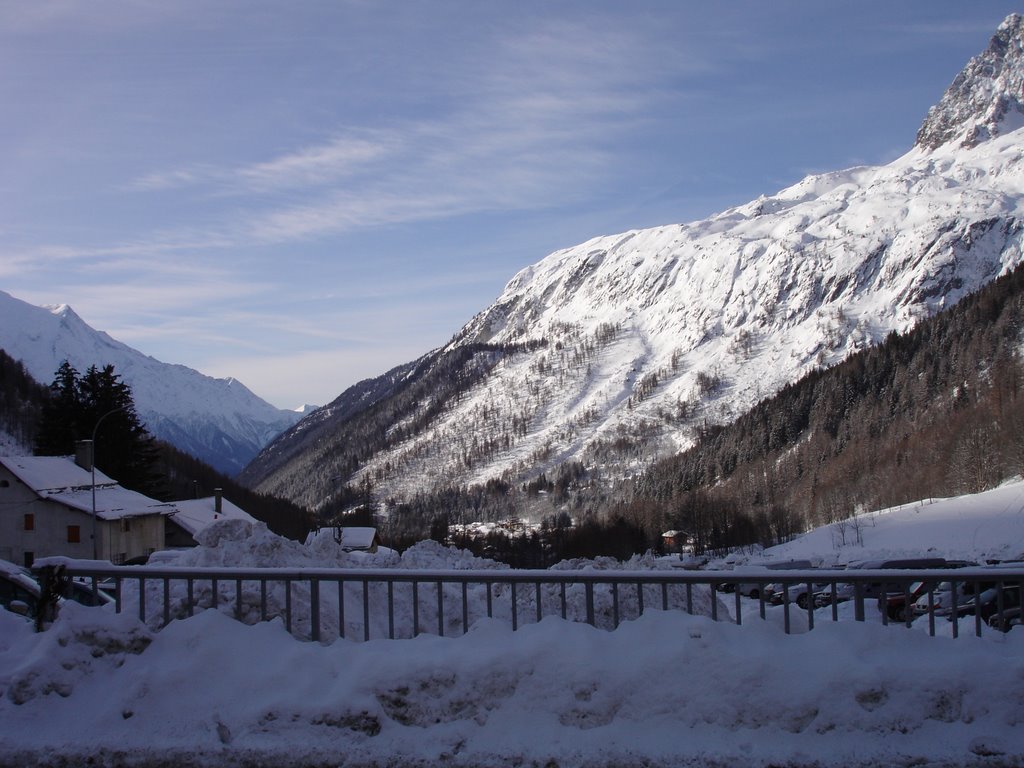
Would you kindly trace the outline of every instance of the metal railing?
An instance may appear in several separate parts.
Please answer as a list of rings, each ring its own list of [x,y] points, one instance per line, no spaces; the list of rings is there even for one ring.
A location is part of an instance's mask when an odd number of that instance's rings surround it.
[[[211,607],[250,624],[280,618],[288,632],[309,640],[401,638],[430,632],[441,636],[463,634],[480,618],[505,620],[513,628],[551,616],[611,629],[652,609],[686,611],[740,624],[753,616],[764,620],[770,611],[781,612],[784,632],[792,633],[797,616],[806,617],[806,629],[813,629],[816,621],[849,619],[849,610],[841,608],[843,595],[849,594],[854,620],[865,621],[871,610],[879,613],[882,624],[913,624],[912,599],[927,598],[928,633],[933,636],[944,612],[951,616],[952,636],[959,635],[959,617],[973,611],[975,634],[981,636],[988,612],[1000,614],[1019,604],[1024,568],[975,568],[916,570],[687,571],[675,569],[632,571],[610,570],[461,570],[265,568],[194,568],[149,566],[119,567],[105,562],[47,558],[34,566],[42,581],[73,577],[90,585],[93,593],[109,588],[117,612],[132,610],[154,629]],[[979,611],[958,587],[973,586],[975,595],[995,583],[990,607]],[[952,605],[938,608],[937,585],[952,582]],[[904,609],[901,621],[893,621],[887,605],[902,598]],[[758,598],[746,598],[734,589],[739,585],[759,585]],[[771,604],[765,590],[769,584],[779,585],[778,608]],[[884,604],[871,593],[881,583]]]

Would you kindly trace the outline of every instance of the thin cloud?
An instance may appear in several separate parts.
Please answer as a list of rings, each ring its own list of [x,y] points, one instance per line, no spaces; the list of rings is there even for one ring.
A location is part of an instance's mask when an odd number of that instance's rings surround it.
[[[137,190],[161,190],[194,186],[209,194],[224,193],[252,198],[211,233],[235,245],[293,242],[382,225],[446,218],[499,209],[544,208],[584,198],[622,162],[611,147],[648,120],[660,100],[673,97],[661,78],[678,63],[671,48],[651,45],[651,41],[592,23],[588,28],[557,22],[504,39],[495,46],[486,67],[471,77],[459,76],[447,113],[438,118],[348,129],[323,143],[305,146],[247,166],[215,167],[201,164],[142,176],[131,185]],[[286,190],[291,191],[287,203],[267,207],[261,196]],[[704,70],[708,62],[697,59],[686,64],[689,72]]]

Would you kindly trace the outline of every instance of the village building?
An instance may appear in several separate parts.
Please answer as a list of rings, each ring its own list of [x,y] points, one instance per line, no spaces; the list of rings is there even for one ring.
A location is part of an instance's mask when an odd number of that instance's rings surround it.
[[[140,560],[165,547],[165,519],[177,511],[175,504],[161,502],[122,487],[98,470],[92,472],[83,458],[30,456],[26,457],[0,457],[0,559],[30,566],[36,558],[51,556],[108,560],[119,565]]]
[[[225,519],[240,519],[255,523],[259,522],[239,507],[223,497],[221,489],[215,489],[214,496],[174,502],[176,511],[166,518],[165,543],[167,548],[183,548],[197,546],[196,534],[214,522]]]
[[[382,541],[375,527],[358,527],[328,526],[310,532],[305,542],[306,546],[310,546],[320,541],[327,539],[333,540],[342,551],[349,552],[362,552],[377,553]]]

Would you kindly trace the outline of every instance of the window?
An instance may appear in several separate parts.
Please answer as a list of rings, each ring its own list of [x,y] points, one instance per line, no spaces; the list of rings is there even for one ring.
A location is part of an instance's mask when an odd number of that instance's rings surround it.
[[[8,480],[4,479],[0,481],[0,488],[5,488],[10,487],[10,484]]]
[[[122,518],[120,528],[122,533],[126,533],[131,531],[130,518]]]
[[[34,531],[34,513],[25,513],[24,516],[24,531]]]
[[[80,543],[80,526],[76,525],[69,525],[67,528],[67,539],[68,543]]]
[[[34,552],[28,551],[23,553],[23,564],[25,568],[31,568],[34,563]]]

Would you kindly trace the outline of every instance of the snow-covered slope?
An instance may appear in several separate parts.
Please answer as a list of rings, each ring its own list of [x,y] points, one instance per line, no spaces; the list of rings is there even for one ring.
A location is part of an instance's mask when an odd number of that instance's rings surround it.
[[[80,373],[93,365],[113,364],[116,371],[132,389],[137,411],[150,433],[205,461],[221,471],[234,475],[264,446],[278,434],[298,421],[302,414],[275,408],[258,397],[235,379],[214,379],[184,366],[160,362],[90,327],[67,305],[50,308],[36,307],[0,291],[0,348],[22,362],[31,375],[44,385],[51,382],[57,369],[66,358]]]
[[[917,145],[894,163],[810,176],[794,186],[701,221],[601,237],[551,255],[514,276],[498,299],[461,329],[446,351],[474,344],[520,345],[503,355],[489,372],[448,402],[419,401],[420,413],[439,412],[426,429],[364,457],[353,480],[372,479],[380,496],[402,498],[437,486],[530,477],[573,458],[619,477],[665,453],[686,447],[704,424],[728,420],[818,366],[831,364],[953,303],[1021,261],[1024,226],[1024,129],[1020,129],[1024,19],[1011,15],[999,29],[989,49],[971,62],[925,120]],[[287,437],[276,446],[282,462],[261,461],[260,488],[288,493]],[[324,470],[348,476],[349,466]],[[405,429],[412,416],[390,430]]]
[[[764,558],[777,560],[808,559],[818,560],[828,566],[859,561],[935,556],[983,563],[988,560],[1021,560],[1024,556],[1024,480],[1017,478],[996,488],[977,494],[941,499],[927,499],[886,509],[864,513],[852,518],[817,528],[789,542],[764,550]]]

